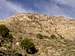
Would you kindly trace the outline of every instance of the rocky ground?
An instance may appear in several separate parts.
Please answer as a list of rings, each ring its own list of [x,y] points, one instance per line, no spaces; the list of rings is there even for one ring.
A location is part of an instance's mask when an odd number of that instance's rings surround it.
[[[8,33],[12,34],[13,38],[12,42],[6,43],[4,43],[8,45],[6,45],[0,46],[0,55],[6,56],[6,55],[11,56],[17,56],[13,54],[16,52],[22,54],[22,56],[75,56],[75,20],[72,20],[66,17],[60,16],[50,16],[38,14],[24,13],[20,13],[22,14],[18,14],[15,16],[7,17],[9,18],[0,21],[0,25],[4,25],[11,31]],[[25,49],[21,48],[21,44],[20,46],[22,40],[26,38],[31,39],[33,44],[34,44],[37,51],[36,53],[32,54],[27,53]],[[4,55],[3,54],[4,52]]]

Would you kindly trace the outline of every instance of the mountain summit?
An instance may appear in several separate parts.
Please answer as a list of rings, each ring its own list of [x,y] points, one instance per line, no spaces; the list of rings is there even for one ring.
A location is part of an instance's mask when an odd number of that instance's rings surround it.
[[[34,56],[32,55],[37,56],[75,56],[75,20],[72,20],[66,17],[60,16],[50,16],[39,14],[25,13],[21,13],[19,14],[18,14],[15,16],[8,17],[7,19],[3,20],[0,21],[0,25],[4,25],[11,31],[8,33],[12,34],[13,38],[13,40],[11,44],[11,45],[9,43],[5,46],[4,47],[4,43],[0,48],[0,52],[2,52],[9,55],[7,52],[4,51],[9,51],[12,52],[14,50],[19,53],[23,55],[23,56],[27,55],[28,56]],[[33,54],[32,53],[34,52],[29,52],[34,50],[30,48],[29,49],[25,49],[21,48],[21,45],[20,45],[22,41],[22,40],[27,39],[27,38],[32,40],[32,44],[33,42],[37,51],[37,52]],[[9,46],[7,45],[12,46],[9,48],[6,47],[7,46]],[[13,56],[12,53],[11,55]],[[30,43],[29,41],[28,43]],[[2,49],[3,51],[1,51]]]

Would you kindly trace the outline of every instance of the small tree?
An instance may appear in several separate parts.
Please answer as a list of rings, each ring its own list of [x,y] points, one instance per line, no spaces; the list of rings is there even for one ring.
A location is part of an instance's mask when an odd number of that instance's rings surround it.
[[[27,39],[22,40],[21,43],[21,47],[24,49],[26,49],[27,53],[32,54],[36,53],[37,51],[34,44],[32,43],[31,39],[25,38]]]
[[[6,40],[10,39],[9,40],[13,38],[14,37],[10,34],[9,33],[9,29],[4,25],[0,25],[0,34],[3,38],[4,39],[8,39]]]
[[[9,29],[4,25],[0,25],[0,35],[3,37],[7,37],[5,36],[9,35]]]
[[[34,44],[30,41],[32,40],[27,38],[21,41],[21,47],[24,49],[28,49],[34,46]]]
[[[6,26],[2,24],[1,26],[0,24],[0,37],[1,35],[0,40],[1,40],[0,43],[1,41],[0,45],[3,46],[8,46],[9,42],[12,42],[13,41],[13,37],[10,33],[9,35],[9,30]]]

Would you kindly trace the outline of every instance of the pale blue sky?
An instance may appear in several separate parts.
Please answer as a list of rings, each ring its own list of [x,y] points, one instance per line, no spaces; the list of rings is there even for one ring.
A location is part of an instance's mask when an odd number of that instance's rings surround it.
[[[0,18],[5,18],[9,16],[15,15],[16,13],[23,12],[35,12],[45,14],[52,16],[52,15],[55,16],[53,15],[57,16],[55,15],[59,16],[58,15],[62,16],[66,16],[70,17],[75,18],[75,0],[0,0]]]

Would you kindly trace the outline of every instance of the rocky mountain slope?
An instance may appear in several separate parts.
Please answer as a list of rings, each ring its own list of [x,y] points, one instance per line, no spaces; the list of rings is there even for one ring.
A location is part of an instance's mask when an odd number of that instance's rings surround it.
[[[12,34],[13,38],[13,40],[11,44],[11,45],[10,44],[8,45],[11,46],[12,47],[10,48],[8,48],[4,46],[4,45],[0,47],[0,52],[2,52],[6,53],[8,51],[9,53],[14,51],[14,50],[19,53],[23,55],[21,56],[26,56],[24,55],[29,56],[75,56],[75,20],[72,20],[68,18],[61,16],[50,16],[38,14],[24,13],[20,13],[22,14],[17,14],[16,16],[8,17],[7,19],[3,20],[0,21],[0,25],[4,25],[11,31],[8,33]],[[20,45],[22,40],[26,38],[31,39],[35,46],[35,47],[38,51],[36,53],[32,54],[27,53],[25,50],[26,49],[21,48],[21,47]],[[14,56],[16,55],[11,55]]]

